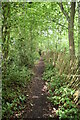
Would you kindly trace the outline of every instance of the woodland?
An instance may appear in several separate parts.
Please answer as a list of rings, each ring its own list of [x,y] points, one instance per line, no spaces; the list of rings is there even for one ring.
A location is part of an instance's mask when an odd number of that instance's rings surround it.
[[[2,2],[0,12],[1,10],[1,16],[0,21],[2,35],[0,39],[0,60],[2,71],[2,120],[13,120],[17,118],[21,120],[25,118],[45,118],[59,120],[80,120],[80,62],[80,2]],[[0,87],[0,101],[1,99],[1,86]],[[1,80],[0,83],[1,84]]]

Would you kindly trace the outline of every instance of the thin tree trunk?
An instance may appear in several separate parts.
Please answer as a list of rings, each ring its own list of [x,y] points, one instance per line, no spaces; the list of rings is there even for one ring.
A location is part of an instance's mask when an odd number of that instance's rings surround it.
[[[80,1],[78,4],[78,70],[79,68],[78,73],[80,76]],[[80,77],[79,78],[80,80]]]

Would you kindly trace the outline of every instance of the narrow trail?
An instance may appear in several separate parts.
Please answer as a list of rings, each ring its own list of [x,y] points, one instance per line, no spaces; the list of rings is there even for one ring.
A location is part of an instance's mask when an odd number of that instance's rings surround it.
[[[45,83],[42,79],[42,75],[44,71],[44,63],[42,58],[40,58],[40,60],[37,65],[36,64],[34,70],[35,74],[29,86],[28,87],[28,99],[26,105],[27,103],[26,109],[24,113],[23,118],[48,118],[50,116],[51,110],[52,109],[50,104],[47,98],[47,92],[46,88]]]

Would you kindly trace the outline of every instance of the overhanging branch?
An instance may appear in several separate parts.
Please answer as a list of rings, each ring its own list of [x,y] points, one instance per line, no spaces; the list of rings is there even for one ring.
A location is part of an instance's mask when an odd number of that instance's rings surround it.
[[[53,19],[53,23],[54,22],[58,25],[62,27],[64,27],[64,29],[68,29],[68,27],[63,24],[59,23],[56,19]],[[75,28],[73,29],[76,31],[77,31]]]
[[[67,29],[69,28],[64,25],[60,23],[59,24],[55,18],[53,21],[54,22],[58,25],[65,28],[66,29]]]
[[[69,21],[69,17],[68,14],[64,9],[62,2],[57,4],[60,6],[62,12],[65,16],[68,21]]]

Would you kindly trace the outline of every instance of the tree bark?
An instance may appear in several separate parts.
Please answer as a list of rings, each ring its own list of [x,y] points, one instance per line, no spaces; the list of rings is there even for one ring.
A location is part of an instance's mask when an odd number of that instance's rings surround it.
[[[71,59],[73,59],[75,55],[75,50],[74,37],[74,23],[75,9],[75,2],[73,3],[72,1],[71,6],[71,8],[70,17],[68,21],[68,31],[69,43],[69,47],[70,55]]]
[[[80,81],[80,0],[78,3],[78,83],[77,90],[74,95],[75,95],[75,96],[77,99],[77,105],[80,105],[80,83],[79,85]]]
[[[80,2],[78,2],[78,73],[80,76]],[[80,77],[79,78],[80,80]]]

